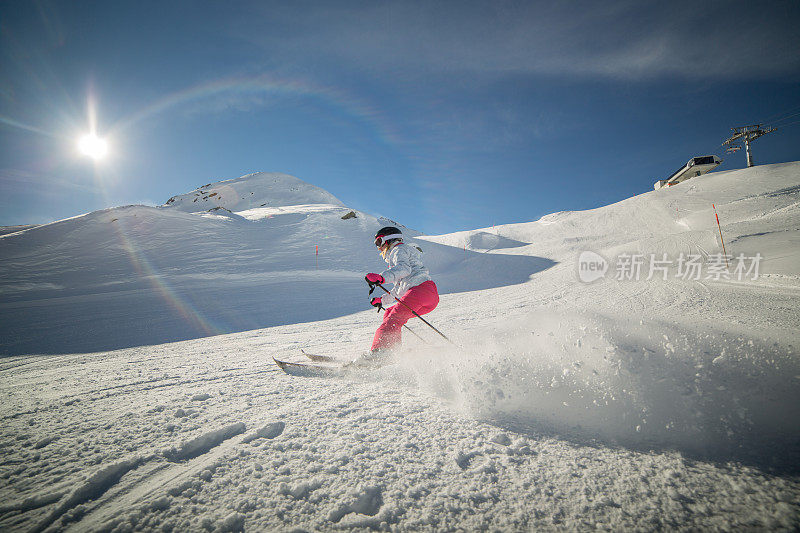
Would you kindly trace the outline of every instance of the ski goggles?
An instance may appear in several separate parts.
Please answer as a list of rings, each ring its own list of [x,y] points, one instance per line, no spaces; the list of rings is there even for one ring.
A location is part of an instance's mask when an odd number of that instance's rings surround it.
[[[383,244],[390,240],[395,239],[402,238],[402,234],[398,233],[380,236],[376,236],[375,241],[375,245],[380,248]]]

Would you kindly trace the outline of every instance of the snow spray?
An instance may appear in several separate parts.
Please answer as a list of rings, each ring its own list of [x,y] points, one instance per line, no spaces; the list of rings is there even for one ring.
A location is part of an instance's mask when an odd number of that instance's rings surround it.
[[[400,363],[413,373],[421,389],[443,398],[469,416],[504,429],[536,435],[553,434],[581,443],[601,441],[638,450],[669,449],[716,460],[755,460],[794,468],[800,455],[800,427],[785,423],[800,416],[796,375],[800,375],[800,363],[784,340],[766,338],[750,328],[713,326],[707,321],[644,321],[635,316],[547,311],[531,312],[514,320],[462,336],[468,348],[420,347]]]

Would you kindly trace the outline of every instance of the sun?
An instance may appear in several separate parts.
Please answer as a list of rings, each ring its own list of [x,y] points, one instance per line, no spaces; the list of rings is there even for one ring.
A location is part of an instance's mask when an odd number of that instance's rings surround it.
[[[108,148],[106,141],[98,137],[94,134],[88,134],[81,137],[78,143],[78,147],[81,153],[90,157],[96,160],[103,158],[106,155]]]

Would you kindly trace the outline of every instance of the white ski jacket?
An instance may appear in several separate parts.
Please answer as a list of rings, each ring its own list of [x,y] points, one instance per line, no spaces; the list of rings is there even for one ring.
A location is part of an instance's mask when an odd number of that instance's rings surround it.
[[[431,279],[429,272],[422,262],[422,252],[415,247],[401,242],[392,247],[383,257],[390,268],[381,273],[387,283],[393,283],[394,287],[391,292],[395,299],[399,298],[409,289]],[[386,307],[394,303],[390,297],[384,304]]]

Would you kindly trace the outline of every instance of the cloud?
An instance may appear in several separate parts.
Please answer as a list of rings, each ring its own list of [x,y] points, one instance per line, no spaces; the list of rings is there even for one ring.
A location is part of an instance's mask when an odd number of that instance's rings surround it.
[[[92,185],[74,180],[43,173],[21,169],[9,168],[0,168],[0,190],[6,194],[10,193],[61,194],[63,190],[92,193],[97,192],[97,187]]]
[[[463,73],[488,75],[508,73],[601,78],[640,79],[668,76],[689,79],[747,79],[795,74],[800,70],[800,31],[800,5],[796,2],[693,2],[680,0],[668,2],[625,1],[621,2],[372,2],[341,4],[291,2],[282,6],[269,5],[259,18],[285,31],[257,31],[251,16],[245,38],[260,45],[271,58],[284,57],[289,61],[303,61],[323,67],[329,59],[349,64],[352,68],[404,73],[409,71]]]
[[[253,111],[279,107],[278,101],[283,102],[287,97],[286,95],[278,96],[274,95],[268,96],[260,94],[242,94],[233,89],[209,95],[196,101],[192,101],[184,105],[182,111],[189,116],[213,114],[224,114],[232,112],[245,113]]]

